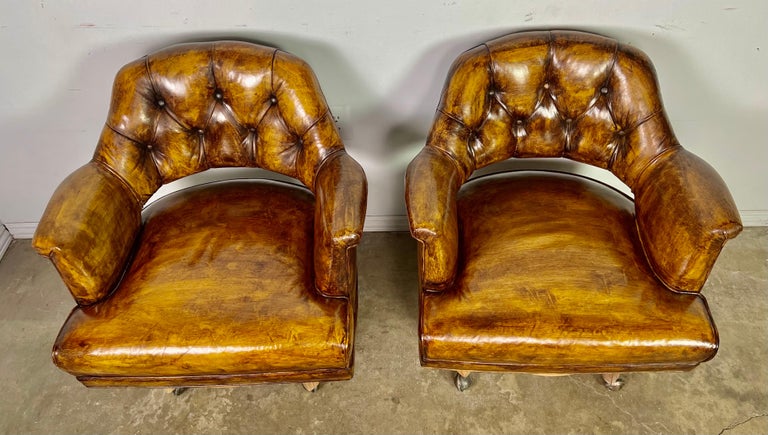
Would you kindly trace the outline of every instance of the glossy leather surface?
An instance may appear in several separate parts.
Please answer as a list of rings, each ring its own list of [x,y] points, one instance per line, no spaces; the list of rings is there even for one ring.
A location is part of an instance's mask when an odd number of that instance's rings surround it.
[[[634,48],[600,36],[581,32],[548,31],[516,33],[493,40],[465,52],[455,61],[449,74],[426,147],[410,165],[406,185],[411,231],[429,253],[423,261],[422,285],[435,289],[447,286],[456,274],[455,259],[439,246],[456,246],[455,216],[436,212],[439,208],[451,213],[451,195],[475,170],[511,157],[563,157],[609,170],[631,188],[638,200],[637,214],[643,242],[655,272],[671,288],[681,291],[699,291],[725,241],[741,231],[740,218],[730,193],[719,175],[705,162],[681,147],[666,118],[652,65],[645,54]],[[671,238],[679,242],[675,250],[660,242]],[[421,195],[432,186],[445,190],[429,195]],[[436,255],[445,257],[446,261],[431,261]],[[440,165],[430,174],[426,168]],[[682,196],[691,200],[679,201]]]
[[[121,275],[141,226],[141,206],[121,181],[106,168],[94,162],[90,162],[69,175],[55,192],[49,203],[49,207],[37,228],[33,244],[43,255],[47,255],[55,265],[76,301],[83,306],[100,301]]]
[[[644,366],[688,367],[713,357],[718,345],[717,334],[704,299],[696,294],[674,294],[651,274],[636,233],[632,201],[606,186],[574,175],[524,171],[484,177],[464,184],[458,196],[458,213],[461,223],[461,272],[452,288],[442,292],[425,292],[422,297],[422,357],[428,365],[461,363],[468,369],[475,363],[486,369],[517,369],[525,371],[572,372],[576,371],[629,370]]]
[[[717,336],[703,297],[698,294],[725,242],[741,231],[740,217],[728,189],[713,168],[679,144],[666,117],[652,64],[642,51],[598,35],[571,31],[536,31],[511,34],[480,45],[458,56],[449,72],[427,144],[409,165],[406,177],[406,197],[411,233],[419,242],[421,356],[423,365],[464,370],[507,370],[552,373],[689,368],[712,357],[717,349]],[[565,158],[608,170],[633,190],[634,202],[594,182],[532,173],[467,182],[476,170],[506,159],[528,157]]]
[[[123,66],[115,79],[110,111],[93,159],[62,182],[50,201],[32,242],[40,254],[50,257],[78,305],[63,328],[54,348],[54,361],[88,385],[210,385],[272,381],[338,380],[351,378],[357,282],[355,248],[361,238],[366,206],[367,186],[362,167],[346,153],[317,80],[306,62],[276,49],[243,42],[221,41],[175,45]],[[283,183],[236,182],[205,185],[160,200],[141,212],[146,201],[162,184],[206,169],[225,166],[258,167],[296,178],[306,189]]]
[[[101,304],[75,309],[62,330],[54,348],[54,359],[59,366],[76,375],[132,376],[165,376],[244,373],[335,368],[349,369],[353,307],[347,298],[323,298],[314,289],[311,270],[314,199],[309,190],[271,181],[241,180],[202,185],[177,192],[155,202],[143,213],[146,220],[132,264],[116,292]]]

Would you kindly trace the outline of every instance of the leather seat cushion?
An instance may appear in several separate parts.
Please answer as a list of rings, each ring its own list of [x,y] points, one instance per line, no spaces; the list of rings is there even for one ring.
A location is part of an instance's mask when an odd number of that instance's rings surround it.
[[[202,185],[176,192],[160,199],[144,210],[145,224],[131,265],[114,293],[101,304],[74,309],[61,331],[54,346],[54,361],[63,369],[76,375],[103,376],[158,376],[243,374],[350,367],[351,342],[350,317],[352,312],[347,299],[326,299],[316,293],[312,274],[314,197],[307,189],[288,184],[263,180],[237,180]]]
[[[427,366],[474,365],[492,370],[514,370],[550,373],[601,371],[607,369],[644,369],[693,366],[714,356],[718,343],[717,333],[704,298],[700,295],[675,293],[663,286],[650,270],[637,235],[632,201],[608,186],[579,176],[546,172],[523,171],[483,177],[463,185],[458,197],[461,257],[458,275],[453,289],[439,293],[425,293],[422,302],[422,359]]]

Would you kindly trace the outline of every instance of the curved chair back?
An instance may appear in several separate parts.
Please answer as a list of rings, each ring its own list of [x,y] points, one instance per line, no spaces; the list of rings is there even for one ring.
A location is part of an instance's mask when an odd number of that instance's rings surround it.
[[[562,31],[514,33],[485,43],[463,53],[454,63],[448,77],[428,144],[442,149],[452,156],[467,178],[474,170],[511,157],[565,157],[609,170],[630,187],[634,186],[639,176],[660,154],[678,145],[663,109],[653,66],[645,54],[634,48],[605,37],[581,32]]]
[[[301,59],[276,49],[243,42],[225,41],[212,43],[194,43],[175,45],[130,63],[122,68],[115,79],[110,111],[93,159],[110,168],[130,185],[137,197],[145,201],[164,183],[214,167],[259,167],[296,178],[313,190],[317,169],[330,154],[344,148],[316,78],[308,65]]]

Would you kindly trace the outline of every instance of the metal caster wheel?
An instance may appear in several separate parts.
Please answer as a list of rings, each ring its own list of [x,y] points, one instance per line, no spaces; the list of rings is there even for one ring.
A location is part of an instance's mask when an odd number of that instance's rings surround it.
[[[454,376],[454,383],[457,389],[461,392],[465,391],[467,389],[471,386],[471,381],[468,373],[466,376],[465,376],[458,372]]]
[[[620,373],[609,373],[607,374],[603,374],[602,378],[604,382],[604,386],[611,391],[620,391],[625,384],[624,378],[622,378]]]
[[[173,388],[172,393],[175,396],[179,396],[181,395],[189,389],[189,387],[175,387],[177,388]]]

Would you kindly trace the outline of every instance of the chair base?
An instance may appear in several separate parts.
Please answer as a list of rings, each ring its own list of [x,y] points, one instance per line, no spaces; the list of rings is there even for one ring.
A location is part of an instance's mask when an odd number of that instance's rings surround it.
[[[319,386],[320,382],[306,382],[302,384],[305,390],[312,393],[316,392]]]
[[[688,371],[698,367],[700,363],[673,363],[633,364],[616,364],[596,363],[590,366],[580,365],[543,365],[521,364],[494,364],[451,360],[433,359],[424,355],[423,348],[420,363],[422,367],[437,369],[443,369],[466,373],[475,372],[496,372],[523,373],[549,376],[583,374],[602,374],[636,372],[667,371]]]
[[[106,376],[102,377],[88,376],[78,376],[77,379],[87,387],[147,387],[151,388],[170,387],[179,390],[191,387],[204,387],[250,385],[268,383],[297,383],[308,384],[329,381],[340,381],[352,379],[354,368],[343,368],[341,369],[330,369],[302,372],[280,372],[253,374],[196,376],[175,376],[161,377],[139,376]]]
[[[610,391],[618,391],[622,389],[626,383],[626,381],[621,373],[603,373],[601,376],[603,380],[603,385]],[[469,376],[472,372],[468,370],[457,370],[453,377],[453,382],[456,387],[462,393],[472,386],[472,380]],[[560,373],[531,373],[538,376],[568,376],[568,374]],[[303,387],[310,391],[314,392],[317,388],[317,384],[310,390],[305,383]]]
[[[306,382],[301,384],[306,391],[313,393],[316,392],[319,386],[320,382]],[[180,396],[187,392],[191,387],[176,387],[171,391],[174,396]]]
[[[472,384],[470,376],[471,371],[457,371],[454,378],[454,383],[457,389],[462,392],[469,388]]]
[[[601,375],[604,382],[604,386],[611,391],[620,391],[625,384],[625,379],[621,377],[621,373],[606,373]]]
[[[179,396],[183,394],[188,390],[189,390],[189,387],[176,387],[178,388],[173,388],[172,393],[175,396]]]

